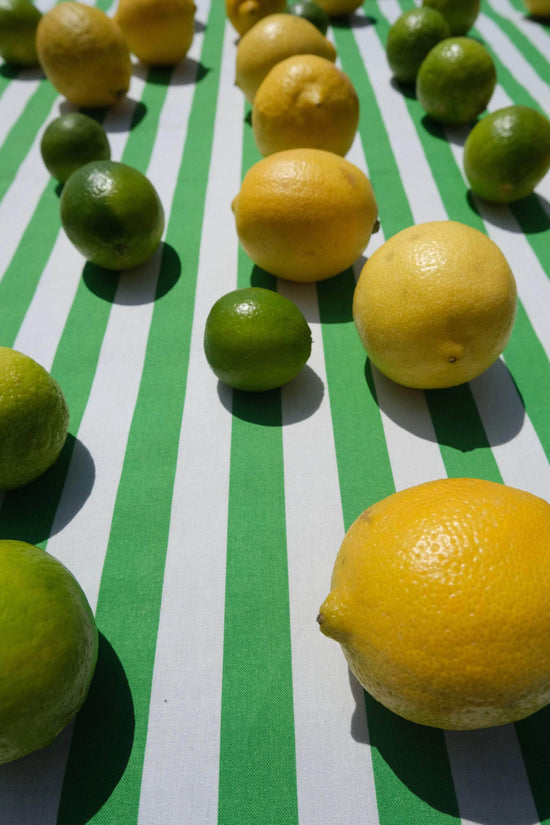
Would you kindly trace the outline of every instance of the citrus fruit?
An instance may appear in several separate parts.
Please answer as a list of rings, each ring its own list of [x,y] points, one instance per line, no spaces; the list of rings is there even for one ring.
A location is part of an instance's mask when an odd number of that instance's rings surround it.
[[[550,0],[524,0],[525,6],[529,13],[535,17],[539,17],[543,19],[550,18]]]
[[[0,347],[0,491],[20,487],[36,479],[52,466],[58,457],[65,442],[68,430],[69,412],[63,392],[53,377],[40,365],[29,356],[7,347]]]
[[[110,106],[125,96],[128,91],[132,69],[129,50],[125,37],[116,23],[98,8],[69,0],[64,0],[53,7],[42,16],[37,28],[36,43],[39,61],[46,76],[58,92],[74,105],[93,108]]]
[[[333,62],[336,58],[336,50],[332,44],[314,25],[304,18],[289,14],[273,14],[261,20],[240,39],[236,55],[236,84],[243,92],[248,100],[252,103],[258,88],[271,69],[282,60],[295,54],[316,54]]]
[[[337,17],[347,15],[355,11],[363,4],[364,0],[316,0],[329,17]]]
[[[241,188],[232,205],[239,239],[246,252],[255,263],[272,274],[292,281],[309,282],[319,281],[334,276],[352,265],[365,249],[372,233],[377,227],[377,205],[370,182],[359,168],[340,156],[324,150],[302,148],[278,152],[254,164],[245,175]]]
[[[204,348],[207,360],[215,375],[224,383],[234,388],[249,391],[264,391],[282,386],[297,376],[309,358],[311,351],[311,331],[301,311],[292,301],[274,291],[257,287],[236,289],[218,299],[211,309],[205,325]]]
[[[464,169],[473,192],[489,201],[501,203],[510,203],[529,195],[550,168],[550,119],[530,107],[514,105],[498,110],[484,117],[473,127],[466,140],[463,153]]]
[[[77,713],[86,698],[97,660],[98,634],[93,615],[84,593],[69,570],[44,550],[22,541],[0,540],[0,631],[2,642],[0,653],[0,669],[2,673],[0,688],[0,764],[12,761],[48,745]]]
[[[60,212],[62,225],[69,239],[85,258],[99,266],[114,270],[131,268],[147,261],[159,246],[164,229],[164,211],[156,190],[146,176],[134,168],[123,163],[106,160],[90,162],[73,173],[65,185],[60,200]]]
[[[37,27],[41,17],[41,12],[28,0],[0,0],[0,56],[8,63],[18,66],[32,66],[38,63],[35,40]]]
[[[458,36],[466,34],[473,25],[480,12],[481,0],[422,0],[423,6],[435,9],[443,15],[447,21],[450,27],[452,36]]]
[[[442,40],[432,48],[423,61],[418,71],[416,83],[416,94],[420,103],[430,117],[446,125],[462,125],[473,121],[487,106],[496,85],[496,70],[490,53],[480,42],[467,37],[455,37]]]
[[[318,620],[323,633],[339,642],[352,672],[367,691],[383,705],[408,720],[433,727],[464,730],[505,724],[524,718],[550,702],[550,649],[547,643],[550,631],[550,505],[533,494],[489,481],[463,478],[434,480],[396,493],[366,509],[350,527],[338,552],[333,571],[330,593],[320,609]]]
[[[57,180],[64,183],[74,171],[90,161],[110,159],[110,145],[106,134],[102,126],[94,119],[82,113],[76,112],[71,112],[58,117],[49,123],[42,136],[40,147],[42,158],[47,169]]]
[[[194,35],[195,5],[193,0],[119,0],[117,10],[114,19],[123,31],[131,51],[144,63],[151,65],[175,65],[185,57],[191,45]]]
[[[288,13],[296,15],[304,18],[315,25],[323,35],[326,35],[329,23],[329,17],[319,4],[313,0],[299,0],[288,5],[287,9]]]
[[[417,7],[404,12],[392,25],[389,30],[386,45],[386,56],[394,77],[399,81],[405,83],[414,83],[419,67],[430,50],[440,41],[449,37],[451,33],[448,24],[441,14],[435,10],[427,7]]]
[[[286,0],[225,0],[226,12],[228,18],[235,29],[240,35],[244,34],[256,24],[260,20],[269,15],[277,13],[282,13],[286,11]]]
[[[353,297],[353,316],[359,336],[370,359],[385,375],[402,385],[424,389],[448,387],[464,383],[478,376],[496,360],[503,350],[511,333],[516,310],[516,284],[509,266],[499,247],[482,232],[455,221],[435,221],[408,227],[390,238],[369,257],[361,272]]]
[[[357,129],[359,118],[359,100],[355,89],[348,75],[326,58],[305,54],[290,57],[277,63],[262,82],[255,96],[252,113],[252,127],[257,146],[262,155],[297,147],[310,147],[324,149],[344,156],[352,145]]]

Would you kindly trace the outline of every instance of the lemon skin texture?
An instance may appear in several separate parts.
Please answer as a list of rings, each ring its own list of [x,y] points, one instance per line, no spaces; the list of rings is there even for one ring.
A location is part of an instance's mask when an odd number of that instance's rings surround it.
[[[195,4],[190,0],[119,0],[114,19],[124,33],[131,51],[144,63],[150,65],[168,66],[177,64],[185,57],[192,43],[194,32]]]
[[[422,5],[439,11],[446,19],[450,27],[452,36],[461,36],[466,34],[473,25],[479,14],[481,6],[480,0],[422,0]]]
[[[91,108],[111,106],[124,98],[129,88],[132,66],[128,44],[118,25],[99,8],[70,0],[65,0],[56,5],[42,16],[36,32],[36,45],[39,61],[46,76],[58,92],[74,105]]]
[[[236,77],[235,82],[250,103],[254,102],[255,95],[260,85],[271,69],[280,61],[290,56],[302,54],[316,54],[333,62],[336,60],[336,50],[332,43],[309,21],[301,17],[287,13],[270,15],[260,21],[242,37],[238,44],[236,56]]]
[[[473,192],[488,201],[499,203],[510,203],[530,195],[550,168],[550,119],[533,109],[525,106],[510,106],[496,111],[484,117],[473,127],[466,140],[463,153],[464,170]]]
[[[357,93],[348,75],[330,61],[316,55],[296,55],[279,62],[270,71],[260,86],[255,96],[252,112],[252,126],[256,144],[262,155],[266,156],[275,152],[298,147],[309,147],[323,149],[345,156],[351,147],[356,133],[359,120],[359,102]]]
[[[426,7],[418,7],[404,12],[390,27],[386,44],[386,56],[394,77],[401,83],[410,84],[414,83],[421,64],[426,56],[433,47],[443,39],[450,37],[451,32],[448,24],[441,14],[434,9]]]
[[[412,722],[445,729],[467,730],[511,723],[536,712],[550,702],[550,504],[532,494],[480,479],[441,479],[398,492],[366,509],[353,523],[342,542],[334,567],[329,595],[320,609],[318,620],[322,633],[339,642],[352,672],[371,695],[389,709]]]
[[[125,164],[106,160],[87,164],[76,171],[65,184],[60,201],[60,214],[63,227],[69,239],[86,259],[99,266],[114,270],[120,270],[134,267],[147,261],[159,246],[164,228],[164,211],[156,190],[148,179],[139,171]]]
[[[80,112],[72,112],[60,116],[49,123],[42,136],[40,145],[41,155],[45,165],[51,175],[64,184],[72,173],[85,164],[94,160],[110,160],[111,153],[109,141],[103,127],[94,119]]]
[[[390,238],[369,257],[360,274],[353,297],[353,315],[358,334],[369,357],[382,373],[399,384],[413,388],[432,389],[455,386],[474,379],[494,363],[505,347],[512,330],[516,309],[516,283],[507,261],[498,246],[480,231],[454,221],[436,221],[409,227]]]
[[[445,125],[454,126],[463,125],[471,122],[485,110],[493,94],[496,83],[496,71],[491,55],[482,44],[469,37],[453,37],[444,39],[434,46],[425,58],[419,68],[416,80],[416,93],[418,101],[432,119]]]
[[[27,355],[6,347],[0,347],[0,490],[7,490],[24,486],[37,478],[54,464],[66,440],[69,422],[69,412],[65,397],[58,383],[44,368]]]
[[[15,66],[35,66],[38,62],[35,40],[37,27],[42,15],[40,11],[28,0],[0,0],[0,56],[6,62]]]
[[[232,205],[239,239],[246,252],[255,263],[272,274],[292,281],[311,282],[327,279],[350,267],[365,249],[372,233],[377,227],[378,209],[370,181],[358,167],[334,153],[316,149],[292,149],[270,155],[252,166],[245,175],[241,188]]]
[[[228,18],[235,29],[241,35],[243,35],[262,19],[268,15],[286,12],[286,0],[225,0],[226,12]]]
[[[538,17],[542,19],[550,19],[550,0],[524,0],[525,6],[529,13],[535,17]]]
[[[297,376],[311,355],[311,332],[305,318],[297,306],[284,296],[267,289],[251,287],[236,290],[221,297],[213,306],[206,321],[204,339],[204,351],[210,367],[220,380],[233,388],[248,391],[265,391],[282,386]]]
[[[84,594],[75,578],[60,562],[39,548],[21,541],[1,540],[0,545],[0,633],[3,641],[0,650],[0,669],[2,676],[0,687],[0,764],[12,761],[50,744],[80,709],[86,698],[97,660],[98,636],[93,614]]]

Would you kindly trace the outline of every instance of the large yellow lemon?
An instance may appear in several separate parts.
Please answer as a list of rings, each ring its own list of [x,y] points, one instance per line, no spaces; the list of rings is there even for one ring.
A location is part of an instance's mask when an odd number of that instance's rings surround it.
[[[383,705],[412,722],[448,729],[470,729],[505,724],[526,717],[550,702],[550,504],[534,495],[496,483],[474,479],[447,479],[434,481],[396,493],[365,510],[348,530],[335,561],[330,594],[321,607],[318,619],[322,632],[340,643],[349,666],[363,687]]]
[[[194,32],[194,19],[196,8],[192,0],[119,0],[115,20],[125,34],[130,50],[143,62],[150,65],[174,65],[184,58],[192,43]]]

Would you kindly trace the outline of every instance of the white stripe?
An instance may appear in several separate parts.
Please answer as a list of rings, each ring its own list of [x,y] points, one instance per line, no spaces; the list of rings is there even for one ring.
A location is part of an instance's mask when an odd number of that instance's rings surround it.
[[[524,12],[516,10],[508,0],[486,0],[494,12],[511,21],[531,42],[540,52],[542,57],[546,59],[550,51],[550,36],[545,27],[541,22],[529,17],[526,8]]]

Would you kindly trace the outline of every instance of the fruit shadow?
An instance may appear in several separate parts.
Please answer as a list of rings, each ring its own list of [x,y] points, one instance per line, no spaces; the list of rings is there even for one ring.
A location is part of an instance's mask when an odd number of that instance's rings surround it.
[[[6,493],[0,511],[0,539],[15,539],[36,545],[62,530],[76,515],[89,497],[95,482],[95,466],[91,454],[81,441],[69,434],[58,458],[52,467],[32,483]],[[70,484],[65,488],[70,470]]]
[[[365,15],[354,13],[351,14],[339,16],[330,17],[330,26],[334,28],[350,28],[352,29],[363,28],[374,25],[378,22],[376,18],[370,15]]]
[[[188,85],[199,82],[205,78],[210,70],[200,62],[190,57],[186,57],[174,66],[151,66],[138,62],[134,64],[133,74],[147,83],[162,86],[179,86]]]
[[[491,203],[475,196],[469,188],[466,194],[467,201],[472,210],[481,216],[484,220],[509,232],[518,234],[537,234],[547,232],[550,228],[550,202],[541,195],[534,192],[526,197],[511,204],[505,204]]]
[[[424,440],[451,448],[461,453],[497,446],[511,441],[522,428],[525,417],[525,405],[516,383],[504,362],[500,358],[481,375],[472,382],[444,389],[422,391],[401,386],[382,375],[367,357],[365,367],[365,379],[374,400],[387,417],[401,428]],[[482,406],[484,419],[490,427],[490,439],[483,424],[478,404]]]
[[[45,76],[40,66],[26,67],[25,68],[4,62],[0,67],[0,76],[10,80],[16,79],[19,81],[31,81],[35,82],[38,80],[44,79]]]

